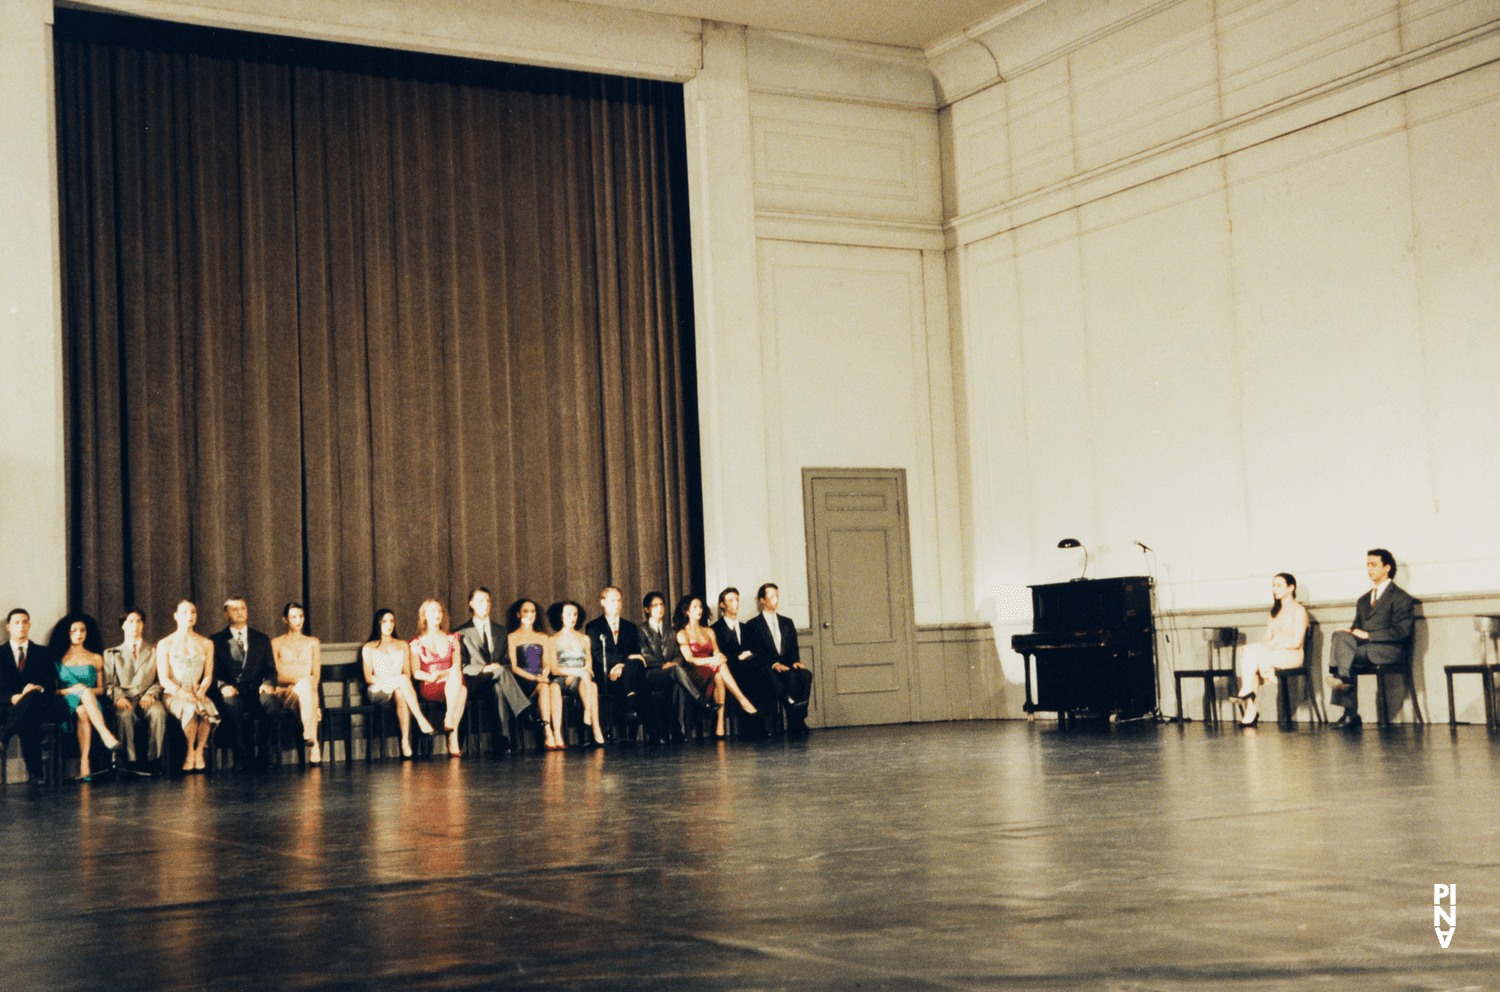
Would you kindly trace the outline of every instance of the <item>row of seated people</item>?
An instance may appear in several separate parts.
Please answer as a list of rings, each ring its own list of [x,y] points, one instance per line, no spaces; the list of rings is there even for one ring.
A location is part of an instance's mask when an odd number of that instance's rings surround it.
[[[459,730],[471,691],[495,718],[495,749],[519,748],[523,729],[538,729],[548,748],[564,747],[562,720],[566,696],[578,699],[591,742],[634,739],[642,728],[652,740],[683,740],[698,712],[717,712],[717,735],[726,734],[724,703],[733,696],[745,715],[741,728],[747,737],[768,733],[764,714],[785,706],[788,733],[803,733],[812,675],[801,663],[794,623],[777,614],[778,587],[768,583],[758,591],[761,614],[743,625],[738,620],[738,591],[729,587],[719,596],[720,618],[709,626],[702,598],[688,595],[678,603],[670,630],[665,623],[665,598],[658,592],[644,598],[645,623],[638,627],[619,615],[623,595],[613,586],[601,592],[602,616],[584,626],[582,605],[568,600],[546,611],[557,632],[547,637],[540,609],[530,598],[513,603],[504,628],[491,619],[489,590],[472,590],[469,621],[452,633],[444,604],[428,599],[418,610],[416,635],[409,642],[397,636],[394,611],[378,609],[361,655],[370,700],[395,707],[403,756],[411,756],[410,723],[426,734],[436,733],[419,700],[441,704],[449,755],[461,756]],[[31,781],[41,782],[41,725],[53,720],[72,728],[78,737],[81,779],[91,775],[90,753],[95,732],[115,763],[119,756],[138,769],[136,727],[144,723],[148,735],[147,764],[159,762],[169,714],[180,722],[187,745],[183,771],[201,770],[213,728],[223,725],[237,768],[265,767],[276,749],[282,711],[297,713],[310,762],[319,763],[321,643],[305,633],[306,611],[295,602],[282,609],[286,632],[273,639],[249,626],[248,602],[238,595],[224,602],[226,627],[208,639],[196,632],[196,605],[182,600],[174,612],[177,631],[153,645],[144,640],[145,616],[131,609],[120,620],[124,642],[104,651],[96,621],[83,614],[63,618],[46,647],[31,642],[28,611],[14,608],[7,617],[8,642],[0,648],[0,761],[11,737],[19,737]]]
[[[1413,631],[1416,600],[1394,582],[1398,564],[1390,550],[1376,547],[1366,552],[1365,569],[1372,588],[1357,600],[1352,626],[1334,631],[1331,640],[1329,673],[1330,702],[1344,710],[1334,727],[1355,730],[1362,725],[1354,677],[1374,665],[1393,663],[1407,655]],[[1302,668],[1310,616],[1297,597],[1297,578],[1283,571],[1272,578],[1272,603],[1263,640],[1247,647],[1240,668],[1240,686],[1233,698],[1243,708],[1240,724],[1252,727],[1258,720],[1257,692],[1263,685],[1277,682],[1277,670]]]

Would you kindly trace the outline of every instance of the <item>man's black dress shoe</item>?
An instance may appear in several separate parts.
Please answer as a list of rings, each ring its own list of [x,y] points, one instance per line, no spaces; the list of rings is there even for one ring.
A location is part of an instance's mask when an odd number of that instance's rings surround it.
[[[1362,726],[1362,718],[1357,714],[1351,714],[1346,712],[1336,721],[1331,725],[1335,729],[1343,729],[1358,728]]]

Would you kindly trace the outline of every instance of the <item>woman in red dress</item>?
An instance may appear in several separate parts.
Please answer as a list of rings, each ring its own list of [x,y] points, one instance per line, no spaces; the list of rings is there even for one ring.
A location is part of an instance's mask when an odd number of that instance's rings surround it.
[[[741,691],[728,668],[726,657],[719,651],[713,630],[702,623],[705,610],[703,600],[695,595],[687,595],[680,600],[674,612],[673,626],[686,671],[704,695],[710,695],[717,705],[716,737],[726,737],[724,706],[726,692],[733,695],[747,715],[757,714],[756,708]]]
[[[449,622],[446,608],[438,601],[429,599],[420,606],[418,617],[418,635],[410,643],[415,662],[412,677],[421,698],[432,701],[446,701],[444,728],[448,733],[447,748],[450,757],[460,757],[458,731],[467,701],[467,691],[461,672],[460,637],[448,632]]]

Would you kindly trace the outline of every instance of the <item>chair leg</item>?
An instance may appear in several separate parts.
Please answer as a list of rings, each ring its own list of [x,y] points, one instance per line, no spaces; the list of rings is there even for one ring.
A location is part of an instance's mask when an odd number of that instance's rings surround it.
[[[1181,687],[1182,681],[1180,674],[1174,673],[1174,685],[1177,713],[1176,721],[1180,724],[1185,723],[1185,714],[1183,710]]]
[[[1456,711],[1454,699],[1453,678],[1453,671],[1445,671],[1445,675],[1448,703],[1450,728],[1456,726]],[[1487,722],[1488,722],[1489,699],[1486,700]]]
[[[1411,701],[1415,722],[1419,725],[1425,725],[1426,721],[1420,707],[1414,684],[1414,677],[1409,659],[1404,671],[1404,679],[1408,696]]]

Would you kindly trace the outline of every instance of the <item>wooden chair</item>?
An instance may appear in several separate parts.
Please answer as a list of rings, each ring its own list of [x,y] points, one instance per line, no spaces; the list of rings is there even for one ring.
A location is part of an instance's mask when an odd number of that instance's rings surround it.
[[[1376,677],[1377,726],[1386,727],[1391,725],[1388,709],[1388,695],[1386,689],[1386,677],[1395,675],[1402,678],[1407,696],[1411,699],[1416,724],[1426,724],[1416,694],[1412,666],[1412,640],[1408,639],[1402,647],[1401,655],[1397,660],[1385,663],[1357,662],[1352,672],[1356,680],[1356,692],[1358,677],[1368,675]]]
[[[55,788],[60,785],[63,765],[63,749],[68,735],[63,733],[61,723],[49,720],[41,724],[41,744],[43,751],[43,761],[46,768],[50,785]],[[6,745],[4,755],[0,757],[0,788],[5,788],[8,784],[8,770],[9,758],[20,753],[18,744],[14,750],[10,747],[11,741],[0,742]]]
[[[1217,678],[1237,679],[1237,647],[1240,630],[1235,627],[1206,627],[1201,629],[1207,646],[1207,668],[1179,670],[1173,672],[1177,712],[1177,722],[1182,723],[1186,720],[1182,702],[1182,681],[1185,677],[1202,679],[1204,686],[1205,721],[1216,726],[1219,722],[1218,701],[1214,683]],[[1224,647],[1230,648],[1229,668],[1217,667]]]
[[[362,662],[349,661],[337,664],[323,664],[320,676],[320,691],[323,717],[319,729],[320,736],[328,745],[324,760],[333,761],[334,722],[343,720],[346,763],[353,760],[354,716],[362,716],[363,720],[367,764],[372,760],[375,745],[374,726],[381,707],[370,700],[366,692]]]
[[[1317,662],[1312,649],[1316,624],[1310,620],[1305,634],[1303,646],[1303,667],[1280,670],[1277,674],[1281,683],[1277,695],[1278,725],[1284,728],[1291,728],[1294,709],[1291,700],[1291,681],[1304,678],[1309,707],[1315,723],[1328,723],[1326,714],[1321,708],[1321,693],[1317,691]]]
[[[1485,710],[1486,726],[1490,729],[1500,729],[1500,720],[1494,704],[1495,677],[1500,668],[1500,623],[1500,616],[1488,615],[1476,615],[1474,619],[1474,629],[1484,637],[1481,643],[1481,657],[1479,663],[1444,665],[1448,702],[1450,727],[1457,725],[1453,686],[1453,676],[1458,675],[1475,674],[1480,676]],[[1494,664],[1489,663],[1490,646],[1493,642],[1495,646],[1496,660]]]

